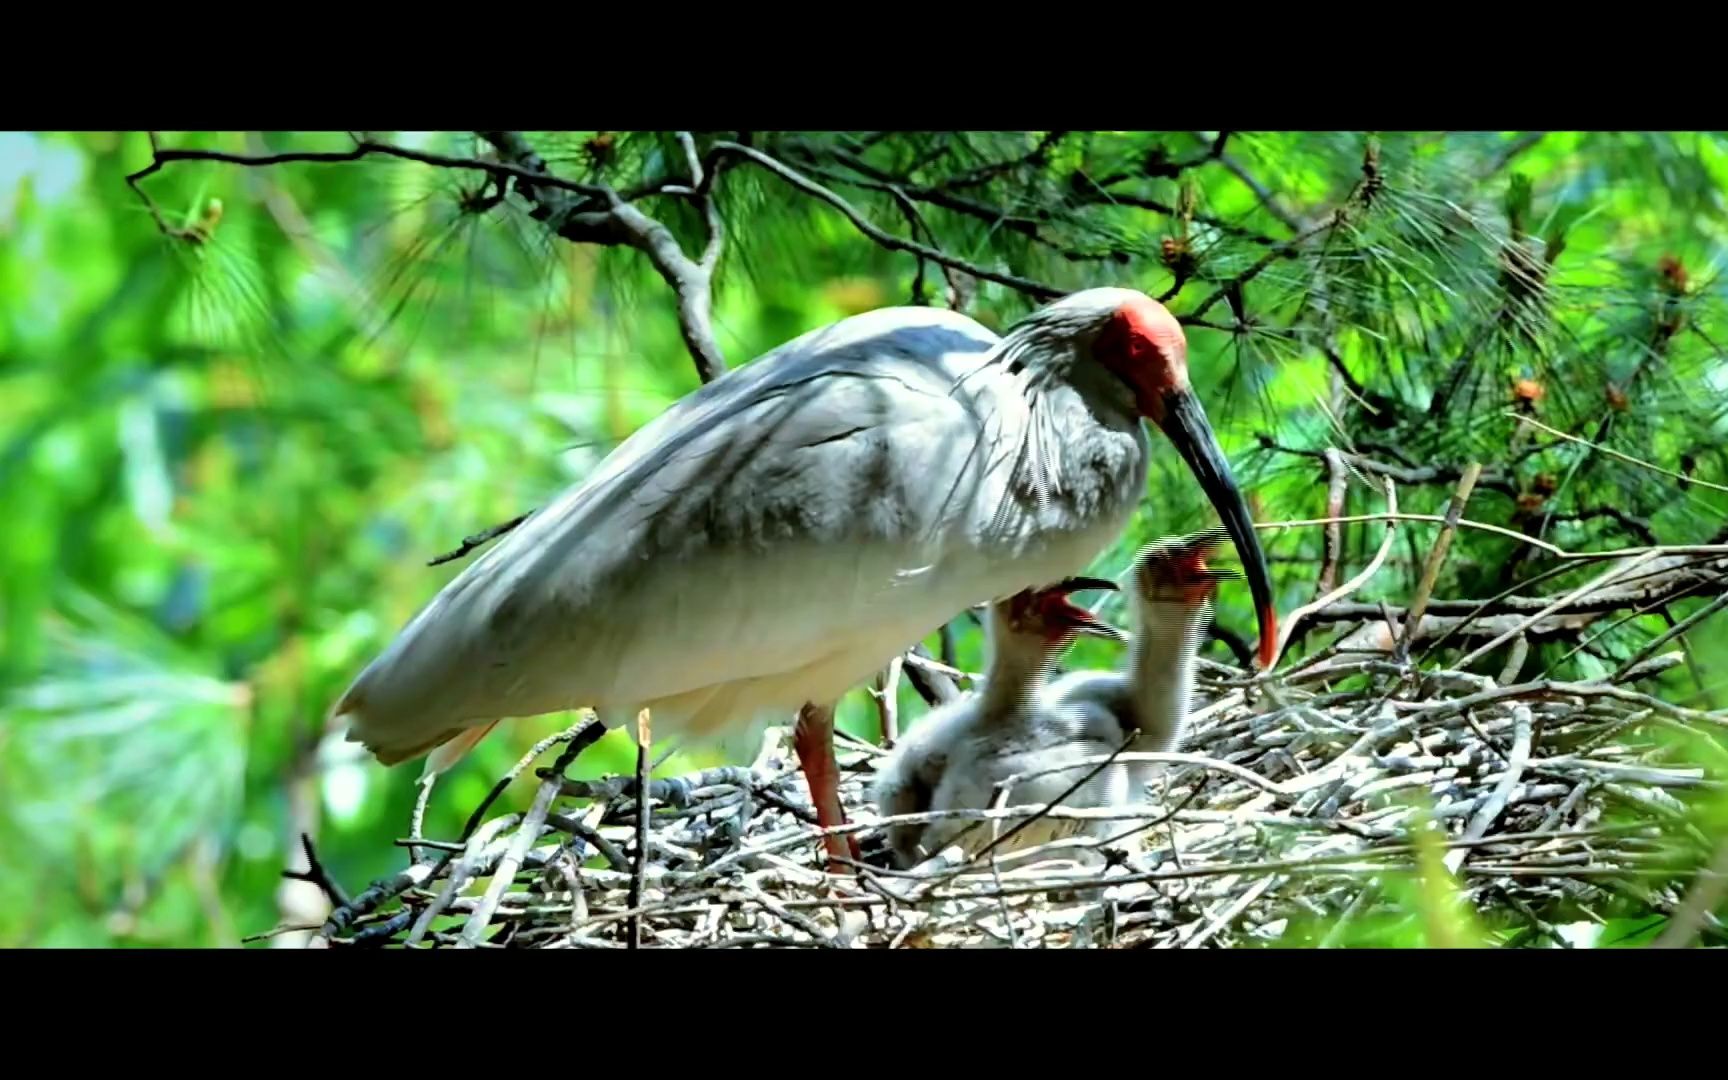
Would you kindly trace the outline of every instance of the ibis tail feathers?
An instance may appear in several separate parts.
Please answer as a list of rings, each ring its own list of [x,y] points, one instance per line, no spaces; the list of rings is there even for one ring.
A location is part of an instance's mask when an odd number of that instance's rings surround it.
[[[500,721],[495,719],[486,724],[468,728],[434,748],[427,758],[422,773],[423,777],[442,774],[448,771],[493,730]]]

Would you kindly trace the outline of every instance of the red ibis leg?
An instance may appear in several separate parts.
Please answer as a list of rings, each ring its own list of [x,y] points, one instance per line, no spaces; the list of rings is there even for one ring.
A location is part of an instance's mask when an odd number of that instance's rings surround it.
[[[794,743],[801,767],[806,777],[819,825],[825,829],[846,824],[846,820],[839,796],[839,770],[833,747],[834,716],[832,707],[807,704],[801,708],[794,730]],[[824,840],[831,860],[845,858],[862,861],[856,837],[849,835],[828,835]],[[831,861],[830,868],[833,872],[850,872],[848,867]]]

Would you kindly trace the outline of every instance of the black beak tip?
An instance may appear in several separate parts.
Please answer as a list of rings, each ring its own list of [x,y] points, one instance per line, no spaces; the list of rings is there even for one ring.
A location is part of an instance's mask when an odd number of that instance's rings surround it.
[[[1119,587],[1114,581],[1102,578],[1081,576],[1067,578],[1056,585],[1056,590],[1066,594],[1081,591],[1095,590],[1106,591],[1118,591]]]

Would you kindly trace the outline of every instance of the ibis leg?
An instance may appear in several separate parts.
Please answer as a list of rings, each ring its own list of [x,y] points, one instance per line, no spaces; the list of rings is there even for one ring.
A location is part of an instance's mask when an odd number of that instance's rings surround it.
[[[809,787],[819,825],[825,829],[845,824],[846,820],[839,796],[839,771],[833,748],[834,715],[832,707],[807,704],[801,708],[794,732],[795,748]],[[828,835],[825,842],[830,859],[848,858],[862,860],[856,838],[851,836]],[[830,863],[834,872],[842,872],[843,865]]]
[[[650,749],[652,740],[650,711],[644,708],[638,715],[636,732],[638,746],[635,785],[636,839],[631,885],[628,895],[628,905],[632,910],[640,908],[647,864],[650,815],[648,797],[651,766]],[[640,917],[631,914],[627,926],[627,947],[632,950],[641,948]]]

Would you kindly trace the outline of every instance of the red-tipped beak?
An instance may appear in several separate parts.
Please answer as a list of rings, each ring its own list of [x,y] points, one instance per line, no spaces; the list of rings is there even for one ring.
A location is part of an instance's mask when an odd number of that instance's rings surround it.
[[[1217,512],[1243,563],[1259,621],[1260,635],[1258,658],[1261,669],[1269,669],[1276,659],[1278,633],[1268,565],[1254,529],[1251,515],[1198,399],[1187,389],[1166,391],[1162,403],[1162,413],[1157,422],[1191,469]]]

